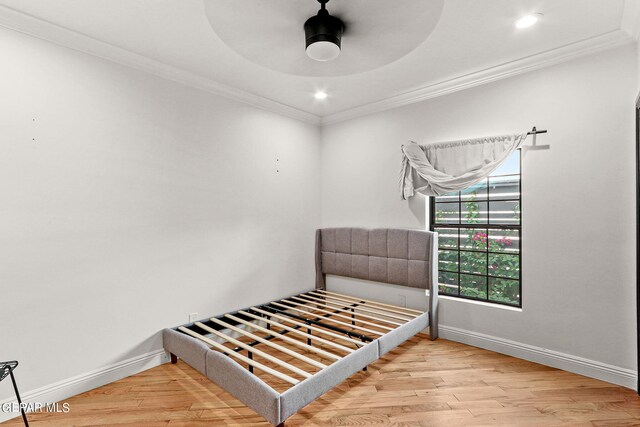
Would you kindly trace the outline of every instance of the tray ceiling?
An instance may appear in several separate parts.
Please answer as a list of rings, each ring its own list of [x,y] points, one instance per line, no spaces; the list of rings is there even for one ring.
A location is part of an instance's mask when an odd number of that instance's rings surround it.
[[[638,12],[623,0],[445,0],[439,17],[437,4],[407,13],[387,12],[394,19],[390,30],[396,43],[382,46],[379,42],[380,58],[361,59],[366,49],[356,43],[367,43],[366,35],[345,34],[340,60],[352,64],[345,76],[343,72],[314,70],[312,61],[292,71],[255,58],[270,52],[271,58],[293,54],[295,44],[299,45],[299,55],[304,55],[303,16],[311,16],[319,9],[316,0],[259,0],[261,13],[269,19],[281,19],[281,29],[263,27],[258,38],[249,28],[256,17],[244,17],[228,9],[232,3],[249,15],[257,0],[0,0],[0,25],[54,40],[80,50],[100,54],[125,63],[144,63],[143,69],[160,68],[157,74],[188,82],[224,95],[232,96],[295,116],[332,120],[445,93],[455,86],[481,82],[500,72],[517,72],[577,54],[631,42],[632,37],[621,29],[630,10]],[[328,7],[345,15],[347,25],[365,32],[374,24],[381,35],[387,30],[379,24],[387,8],[394,8],[395,2],[376,0],[331,0]],[[514,20],[533,11],[545,15],[538,25],[525,30],[516,30]],[[210,22],[217,6],[220,13],[213,21],[228,20],[224,30]],[[319,102],[312,97],[316,90],[326,90],[328,98]],[[406,27],[407,43],[397,39],[400,27]],[[243,46],[262,53],[252,57]],[[285,37],[290,40],[278,49]],[[368,6],[355,7],[356,2]]]
[[[425,41],[436,26],[443,10],[444,0],[431,0],[427,2],[418,2],[414,0],[394,0],[393,4],[368,0],[330,1],[327,5],[330,14],[339,18],[347,25],[342,38],[342,48],[346,51],[332,61],[320,62],[311,59],[305,54],[302,24],[310,17],[316,15],[320,3],[310,0],[299,1],[297,7],[291,7],[291,0],[245,0],[241,2],[234,0],[204,0],[205,12],[216,35],[228,46],[250,61],[276,71],[302,76],[337,76],[361,73],[372,70],[396,61],[412,51]]]

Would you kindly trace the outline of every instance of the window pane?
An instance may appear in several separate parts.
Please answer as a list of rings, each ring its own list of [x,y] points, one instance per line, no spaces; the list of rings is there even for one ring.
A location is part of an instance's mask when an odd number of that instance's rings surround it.
[[[439,272],[439,292],[445,294],[458,295],[458,274],[456,273]]]
[[[459,199],[459,193],[457,192],[453,192],[440,196],[435,197],[436,202],[438,203],[443,202],[457,202]]]
[[[515,305],[520,305],[520,287],[518,281],[512,280],[493,278],[489,278],[489,301],[504,303]]]
[[[488,205],[486,201],[479,201],[481,202],[473,201],[462,202],[462,224],[487,224],[487,213]]]
[[[462,272],[480,274],[487,274],[487,256],[486,252],[470,252],[460,251],[460,271]]]
[[[459,203],[436,203],[435,222],[439,224],[459,224]]]
[[[490,224],[511,225],[520,225],[520,201],[496,201],[490,203],[491,207],[489,222]]]
[[[458,230],[449,228],[434,228],[434,231],[438,233],[438,243],[440,249],[458,249]]]
[[[519,230],[489,230],[489,242],[490,248],[488,249],[492,252],[519,253],[520,247]]]
[[[487,248],[487,238],[488,238],[486,229],[460,229],[460,249],[466,250],[470,250],[485,251]]]
[[[516,150],[502,165],[491,174],[491,176],[505,175],[512,174],[520,174],[520,150]]]
[[[458,272],[458,251],[440,250],[438,255],[439,261],[439,270],[444,270],[452,272]]]
[[[493,177],[489,179],[489,199],[492,200],[520,199],[520,175],[515,175],[513,176],[509,176]]]
[[[521,300],[520,264],[521,240],[520,188],[521,184],[520,168],[521,152],[516,151],[497,169],[487,178],[466,189],[441,196],[433,197],[430,204],[431,216],[434,220],[431,229],[439,234],[439,290],[444,295],[482,300],[495,303],[520,306]]]
[[[477,200],[486,200],[488,191],[487,186],[487,181],[486,179],[460,192],[462,201]]]
[[[478,276],[460,274],[460,294],[464,296],[481,299],[487,299],[487,278]]]
[[[489,275],[505,277],[515,279],[519,279],[520,265],[520,259],[519,255],[501,254],[497,254],[489,253]]]

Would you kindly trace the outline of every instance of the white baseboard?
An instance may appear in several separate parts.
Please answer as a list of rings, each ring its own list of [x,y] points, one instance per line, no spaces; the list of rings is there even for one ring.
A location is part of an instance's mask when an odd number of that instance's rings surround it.
[[[637,385],[637,371],[632,370],[576,356],[496,337],[448,326],[439,325],[439,336],[443,338],[519,358],[608,382],[636,390]]]
[[[168,356],[164,350],[157,350],[138,356],[70,378],[21,394],[22,402],[27,403],[33,402],[48,403],[59,402],[70,397],[93,389],[168,362]],[[0,412],[0,422],[20,416],[19,412]],[[18,402],[14,397],[0,402],[0,408],[4,404]]]

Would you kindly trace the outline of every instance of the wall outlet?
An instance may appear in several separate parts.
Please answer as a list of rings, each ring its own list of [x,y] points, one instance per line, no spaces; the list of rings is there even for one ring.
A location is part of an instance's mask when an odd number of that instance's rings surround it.
[[[195,313],[190,313],[189,316],[189,323],[192,323],[198,320],[198,314],[197,312]]]
[[[398,305],[401,307],[406,307],[406,296],[404,295],[398,295]]]

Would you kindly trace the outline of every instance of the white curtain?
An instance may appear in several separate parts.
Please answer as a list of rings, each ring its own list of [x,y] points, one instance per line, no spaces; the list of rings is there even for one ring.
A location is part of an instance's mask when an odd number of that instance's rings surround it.
[[[406,199],[413,196],[416,192],[429,196],[437,196],[465,189],[485,178],[502,164],[524,142],[527,132],[519,134],[498,136],[426,145],[419,145],[412,141],[408,144],[402,146],[403,157],[400,181],[401,198]]]

